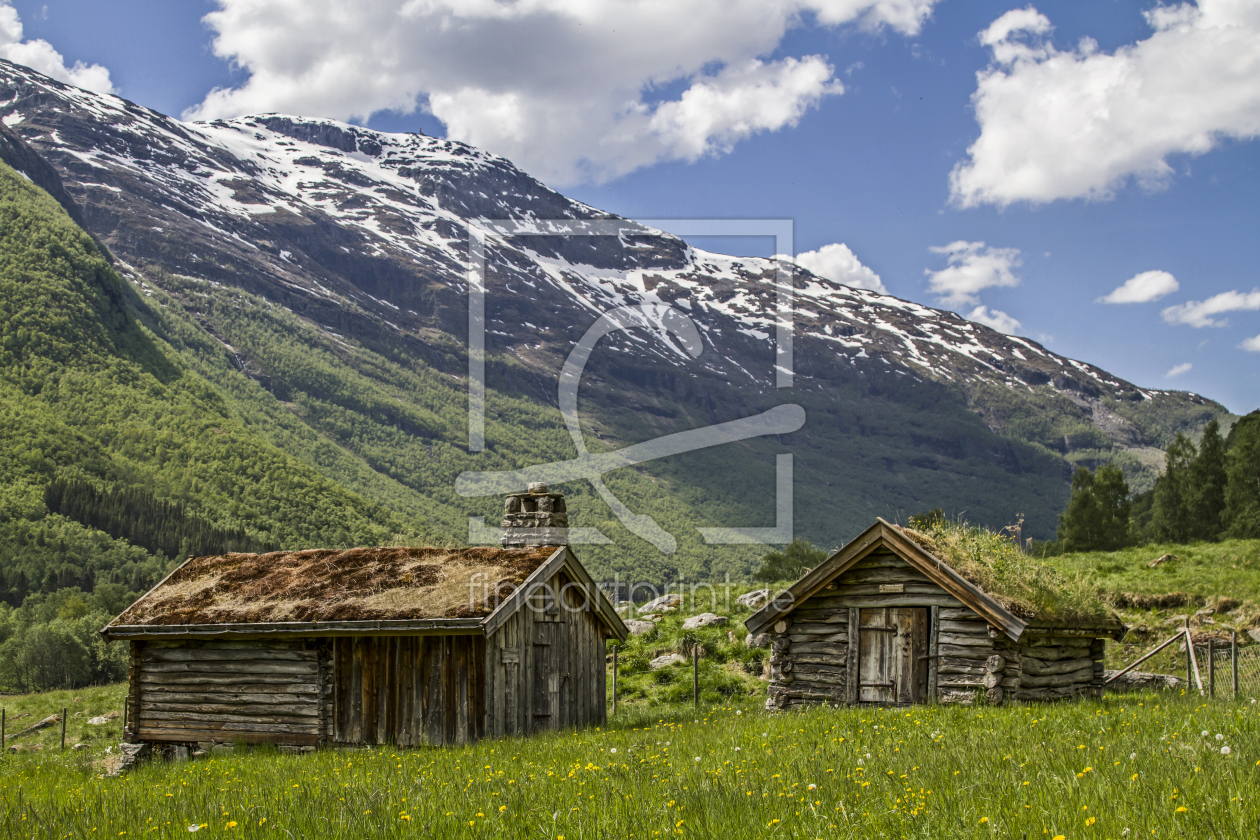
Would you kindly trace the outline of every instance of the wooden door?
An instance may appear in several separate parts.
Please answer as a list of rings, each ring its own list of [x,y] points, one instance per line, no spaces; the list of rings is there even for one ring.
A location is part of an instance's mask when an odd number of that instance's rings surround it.
[[[886,705],[917,703],[926,701],[927,667],[928,609],[919,607],[861,609],[859,614],[858,701]]]
[[[562,667],[565,662],[563,646],[563,634],[564,624],[554,621],[536,621],[533,626],[534,636],[532,646],[533,661],[532,712],[532,731],[563,728],[561,695],[562,681]]]

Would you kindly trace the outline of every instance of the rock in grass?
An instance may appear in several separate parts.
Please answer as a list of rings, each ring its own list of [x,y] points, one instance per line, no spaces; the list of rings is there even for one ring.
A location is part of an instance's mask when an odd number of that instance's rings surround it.
[[[1175,676],[1162,674],[1132,671],[1107,684],[1106,688],[1110,691],[1122,691],[1160,689],[1174,690],[1181,686],[1182,680]],[[1111,680],[1117,674],[1119,670],[1106,670],[1104,679]]]
[[[740,605],[752,610],[757,610],[769,599],[772,594],[770,588],[766,588],[752,591],[740,596],[736,600],[736,604]]]
[[[651,621],[631,619],[624,621],[631,635],[640,635],[645,633],[657,626]]]
[[[686,662],[686,657],[676,653],[672,653],[663,655],[652,660],[649,665],[652,670],[659,670],[676,664],[680,664]]]
[[[683,601],[682,595],[676,593],[664,595],[648,602],[638,609],[638,613],[642,615],[655,612],[668,612],[676,609],[682,605]]]
[[[713,626],[720,626],[728,623],[729,618],[725,616],[719,616],[713,613],[703,613],[684,620],[682,627],[685,630],[689,630]]]
[[[90,718],[87,722],[90,725],[96,726],[103,725],[110,721],[120,717],[120,712],[114,711],[106,714]]]
[[[1253,641],[1260,642],[1260,629],[1251,628],[1246,631],[1248,635]]]
[[[746,646],[750,648],[764,648],[769,647],[772,641],[772,637],[770,633],[753,634],[749,633],[745,639]]]

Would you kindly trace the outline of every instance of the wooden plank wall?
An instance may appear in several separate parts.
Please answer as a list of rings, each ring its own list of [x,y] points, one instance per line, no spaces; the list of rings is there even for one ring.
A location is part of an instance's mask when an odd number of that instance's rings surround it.
[[[486,732],[493,737],[575,727],[601,726],[606,723],[606,630],[585,602],[585,596],[561,573],[550,581],[551,591],[559,594],[564,604],[549,605],[542,595],[523,605],[487,640],[485,663],[486,683]]]
[[[175,742],[233,741],[304,745],[313,745],[320,740],[319,666],[315,649],[307,642],[229,641],[151,641],[132,647],[138,655],[138,667],[133,663],[131,714],[139,740]]]
[[[440,636],[335,637],[328,642],[330,702],[325,710],[328,737],[338,744],[394,744],[399,746],[465,744],[485,735],[485,642],[480,636]]]

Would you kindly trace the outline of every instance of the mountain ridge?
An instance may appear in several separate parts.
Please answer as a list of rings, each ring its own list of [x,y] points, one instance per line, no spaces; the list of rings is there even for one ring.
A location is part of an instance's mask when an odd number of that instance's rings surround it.
[[[1119,461],[1137,487],[1150,486],[1170,436],[1195,429],[1225,409],[1197,395],[1140,388],[1086,363],[1064,358],[1027,339],[1002,335],[950,313],[793,271],[794,388],[775,389],[776,261],[707,254],[668,234],[584,237],[486,235],[487,451],[468,452],[466,427],[468,225],[479,219],[620,221],[544,186],[504,160],[450,140],[390,134],[327,120],[268,115],[187,125],[119,98],[77,90],[0,61],[0,120],[57,173],[89,232],[107,247],[143,303],[140,321],[239,402],[272,442],[345,486],[453,539],[460,538],[467,514],[495,519],[494,499],[462,499],[451,491],[455,476],[467,470],[506,469],[574,456],[554,403],[563,361],[597,315],[617,307],[647,307],[642,329],[609,335],[587,365],[580,404],[592,451],[734,419],[792,401],[811,418],[798,433],[682,456],[608,477],[631,506],[687,531],[696,523],[764,526],[773,516],[774,454],[791,452],[796,464],[797,531],[823,544],[837,544],[874,514],[897,515],[939,505],[999,527],[1027,515],[1028,533],[1049,537],[1073,465]],[[586,548],[600,572],[641,570],[654,575],[747,569],[752,549],[707,546],[693,534],[680,540],[679,556],[653,559],[586,488],[573,486],[588,521],[614,536],[615,549]],[[703,336],[704,352],[693,361],[670,350],[654,312],[685,312]]]

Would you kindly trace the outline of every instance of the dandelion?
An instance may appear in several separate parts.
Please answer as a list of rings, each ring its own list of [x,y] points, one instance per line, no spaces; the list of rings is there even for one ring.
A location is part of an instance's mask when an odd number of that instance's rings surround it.
[[[236,821],[229,821],[226,825],[228,829],[234,828],[238,825]]]
[[[1202,730],[1201,735],[1203,737],[1207,737],[1210,733],[1206,730]]]
[[[610,753],[612,754],[616,754],[617,753],[617,749],[615,747],[610,749]]]
[[[694,758],[695,762],[700,762],[701,760],[702,759],[698,756],[697,756]]]
[[[1217,733],[1215,737],[1216,741],[1223,741],[1225,736],[1221,733]]]
[[[403,813],[399,815],[399,819],[403,821],[410,821],[410,817],[407,813]]]
[[[1136,760],[1137,756],[1136,753],[1131,753],[1129,757],[1131,761],[1132,760]]]
[[[978,824],[984,824],[989,822],[989,818],[987,816],[980,819]]]
[[[1092,816],[1086,819],[1085,823],[1086,827],[1094,825],[1096,821],[1096,817]]]
[[[187,826],[187,831],[191,833],[199,831],[202,826],[197,824],[191,824]]]
[[[816,785],[814,784],[809,784],[807,789],[810,790],[814,790],[816,789]]]
[[[1230,755],[1231,751],[1230,747],[1226,745],[1220,748],[1220,753],[1223,755]]]

